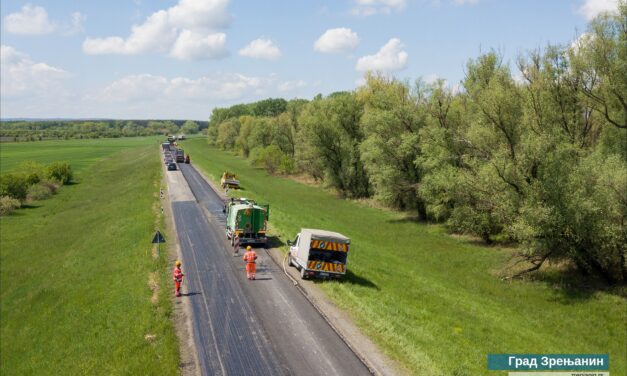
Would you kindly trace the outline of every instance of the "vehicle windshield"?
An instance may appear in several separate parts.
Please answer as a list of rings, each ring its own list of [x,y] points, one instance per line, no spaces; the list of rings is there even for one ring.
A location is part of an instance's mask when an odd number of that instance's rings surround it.
[[[309,256],[309,261],[317,261],[339,263],[346,264],[347,254],[346,252],[333,251],[329,250],[310,249]]]

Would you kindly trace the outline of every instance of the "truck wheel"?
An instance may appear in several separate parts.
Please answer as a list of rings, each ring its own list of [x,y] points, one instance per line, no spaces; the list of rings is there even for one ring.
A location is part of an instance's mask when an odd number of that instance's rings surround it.
[[[290,255],[288,253],[287,259],[288,257],[288,266],[290,267],[294,266],[294,264]]]
[[[306,280],[307,278],[305,272],[305,268],[303,267],[301,267],[300,271],[301,279]]]

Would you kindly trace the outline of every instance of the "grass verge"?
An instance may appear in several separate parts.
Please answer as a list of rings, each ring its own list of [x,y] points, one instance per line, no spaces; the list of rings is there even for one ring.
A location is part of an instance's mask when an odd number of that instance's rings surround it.
[[[94,153],[89,140],[86,146],[68,146],[72,151],[64,152],[54,151],[50,156],[41,151],[20,152],[13,150],[11,156],[42,161],[62,159],[70,160],[69,154],[84,162],[78,170],[80,183],[65,188],[44,203],[0,219],[2,234],[0,241],[0,294],[1,374],[76,374],[105,375],[124,374],[165,375],[178,373],[177,343],[170,317],[172,308],[166,289],[160,289],[157,301],[150,301],[155,287],[148,284],[151,273],[156,273],[163,284],[167,277],[166,256],[154,261],[150,254],[150,240],[154,232],[160,171],[157,149],[149,140],[133,140],[98,141],[103,144]],[[2,164],[7,166],[5,151],[3,146]],[[33,143],[34,148],[44,143]]]
[[[349,312],[359,327],[389,355],[399,361],[416,374],[441,375],[461,375],[500,374],[486,371],[488,353],[609,353],[611,374],[626,374],[626,347],[625,316],[627,301],[622,297],[601,291],[580,291],[567,289],[542,282],[503,282],[490,272],[502,267],[512,250],[481,246],[447,235],[443,227],[409,221],[404,214],[368,207],[334,197],[321,189],[301,184],[288,179],[270,176],[261,170],[253,168],[243,159],[207,146],[204,139],[187,140],[182,146],[192,156],[192,162],[216,182],[224,170],[236,172],[244,189],[238,194],[271,204],[270,227],[283,241],[294,236],[302,226],[338,231],[352,238],[352,249],[349,257],[347,278],[342,282],[327,282],[318,284],[336,304]]]

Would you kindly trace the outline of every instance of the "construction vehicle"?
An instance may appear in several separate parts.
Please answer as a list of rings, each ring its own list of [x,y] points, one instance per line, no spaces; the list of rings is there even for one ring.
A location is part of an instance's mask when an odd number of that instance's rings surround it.
[[[269,219],[269,204],[260,205],[252,200],[244,198],[231,198],[225,205],[223,211],[226,215],[226,237],[231,240],[231,245],[234,245],[234,235],[237,234],[241,244],[263,244],[267,242],[267,222]]]
[[[183,163],[187,164],[190,164],[190,157],[188,153],[185,157],[185,162]]]
[[[288,240],[287,244],[290,248],[287,257],[289,266],[294,266],[300,270],[301,279],[316,278],[329,278],[340,279],[346,272],[346,266],[348,253],[350,245],[350,239],[340,233],[316,229],[302,229],[293,242]]]
[[[182,163],[185,161],[184,150],[182,149],[176,149],[176,158],[175,158],[177,163]]]
[[[223,189],[228,187],[229,188],[238,188],[239,186],[239,180],[237,180],[236,175],[230,172],[226,171],[222,174],[221,181],[221,186]]]

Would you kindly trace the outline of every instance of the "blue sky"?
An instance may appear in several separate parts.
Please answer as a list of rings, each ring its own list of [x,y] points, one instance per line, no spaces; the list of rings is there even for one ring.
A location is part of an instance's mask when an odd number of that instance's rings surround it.
[[[420,77],[428,81],[440,76],[455,86],[463,78],[466,61],[494,48],[513,66],[519,54],[553,43],[570,43],[586,29],[587,22],[599,12],[616,9],[617,0],[344,0],[327,1],[249,0],[127,0],[93,1],[65,0],[43,1],[0,0],[2,27],[1,117],[44,117],[146,119],[186,119],[207,120],[213,108],[270,97],[311,99],[315,95],[358,87],[366,70],[377,70],[399,78],[413,80]]]

